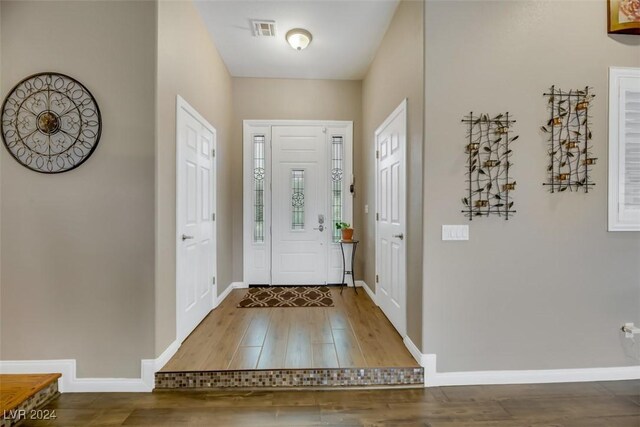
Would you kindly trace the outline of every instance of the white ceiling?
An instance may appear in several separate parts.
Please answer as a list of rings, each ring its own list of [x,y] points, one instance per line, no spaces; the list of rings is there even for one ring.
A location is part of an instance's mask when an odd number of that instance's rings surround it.
[[[196,4],[217,48],[233,77],[245,77],[332,79],[359,79],[363,78],[395,12],[399,0],[310,0],[284,1],[264,0],[256,1],[234,0],[198,0]],[[291,48],[285,40],[285,33],[292,28],[305,28],[313,34],[313,40],[307,49],[299,52]],[[276,37],[254,37],[250,24],[251,19],[276,20]]]

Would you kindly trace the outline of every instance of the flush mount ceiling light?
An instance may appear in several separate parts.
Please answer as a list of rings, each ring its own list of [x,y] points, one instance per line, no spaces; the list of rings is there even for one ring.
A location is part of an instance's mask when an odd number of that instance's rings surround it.
[[[312,36],[310,32],[304,29],[299,28],[295,28],[287,32],[286,37],[287,42],[289,43],[291,47],[299,51],[305,49],[309,45],[312,40]]]

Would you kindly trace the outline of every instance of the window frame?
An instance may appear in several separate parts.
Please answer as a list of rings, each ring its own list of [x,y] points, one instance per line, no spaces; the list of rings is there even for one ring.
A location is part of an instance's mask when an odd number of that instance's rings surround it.
[[[620,91],[623,84],[622,79],[637,79],[640,86],[640,68],[609,67],[609,113],[608,168],[608,231],[640,231],[640,211],[636,218],[626,219],[624,213],[620,210],[623,190],[624,175],[621,165],[622,159],[621,155],[624,151],[625,138],[623,132],[624,108],[622,104],[623,100]]]

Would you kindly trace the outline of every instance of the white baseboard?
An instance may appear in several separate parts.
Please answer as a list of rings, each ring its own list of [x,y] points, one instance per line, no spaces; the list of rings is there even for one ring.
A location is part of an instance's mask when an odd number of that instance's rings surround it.
[[[375,293],[371,290],[369,286],[364,281],[360,280],[355,280],[356,287],[360,287],[364,289],[370,298],[374,303],[374,304],[378,305]]]
[[[155,386],[155,372],[161,369],[176,352],[180,346],[180,342],[174,341],[157,359],[142,359],[141,364],[141,378],[77,378],[76,359],[36,360],[0,361],[0,373],[12,374],[39,373],[61,373],[62,375],[58,382],[59,391],[64,393],[77,392],[151,392]]]
[[[232,282],[231,285],[234,288],[232,289],[236,289],[249,288],[249,285],[247,283],[241,282]]]
[[[525,384],[548,383],[607,381],[640,379],[640,366],[630,366],[628,367],[584,368],[570,369],[530,370],[484,371],[457,372],[437,373],[431,378],[426,379],[427,386],[481,385],[498,384]]]
[[[414,357],[425,369],[425,387],[444,386],[471,385],[527,384],[575,382],[608,381],[640,379],[640,365],[621,367],[587,368],[554,369],[542,370],[511,370],[444,372],[438,372],[436,366],[437,358],[435,354],[421,354],[409,338],[405,338],[405,344]]]
[[[216,299],[216,303],[214,308],[218,307],[228,296],[232,290],[236,289],[249,288],[247,287],[249,286],[242,282],[232,282]]]
[[[405,336],[403,340],[404,343],[407,348],[416,361],[420,366],[425,367],[425,362],[426,358],[424,357],[427,355],[422,354],[415,344],[412,341],[408,336]]]

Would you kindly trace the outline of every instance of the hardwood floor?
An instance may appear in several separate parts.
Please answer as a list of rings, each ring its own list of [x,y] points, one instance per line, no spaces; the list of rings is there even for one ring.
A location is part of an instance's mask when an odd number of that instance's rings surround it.
[[[307,368],[388,367],[415,367],[419,366],[406,348],[402,340],[389,321],[363,290],[356,295],[352,289],[345,289],[341,296],[338,288],[330,288],[335,307],[318,308],[237,308],[238,303],[245,293],[244,289],[234,290],[219,307],[212,311],[184,342],[178,352],[163,368],[162,372],[223,370]]]
[[[640,423],[640,380],[609,382],[490,386],[467,386],[420,389],[325,391],[227,391],[193,392],[180,391],[145,393],[79,393],[63,394],[45,408],[55,410],[56,419],[51,421],[28,420],[23,426],[59,425],[68,426],[271,426],[375,426],[488,427],[552,426],[557,427],[638,427]]]

